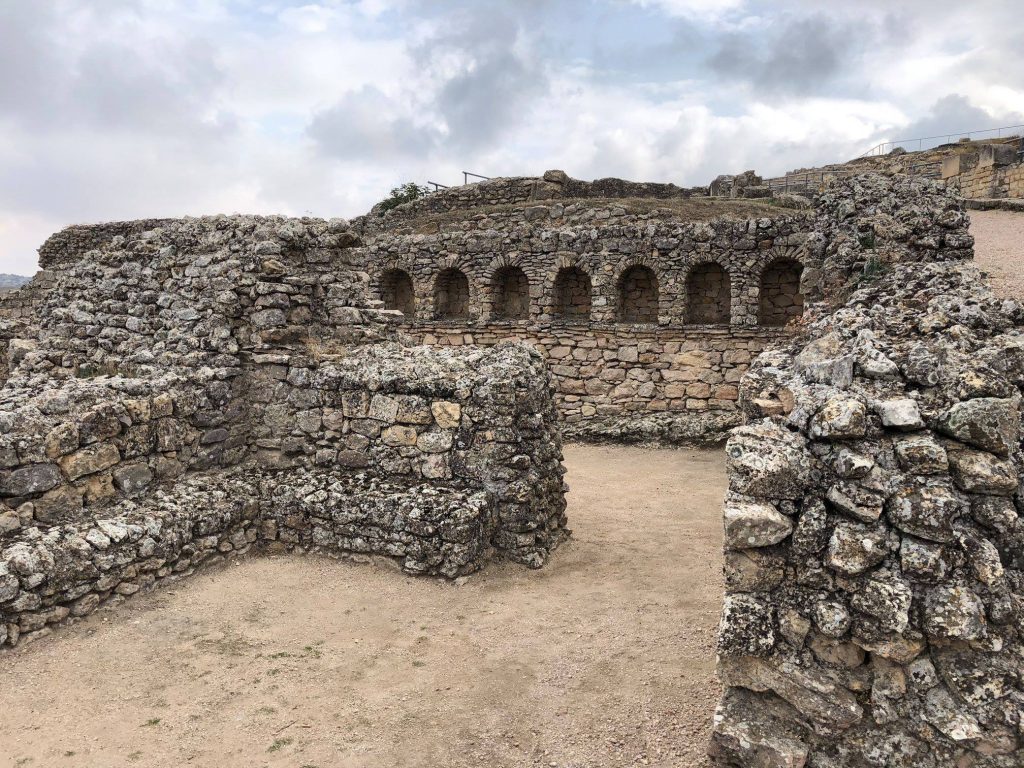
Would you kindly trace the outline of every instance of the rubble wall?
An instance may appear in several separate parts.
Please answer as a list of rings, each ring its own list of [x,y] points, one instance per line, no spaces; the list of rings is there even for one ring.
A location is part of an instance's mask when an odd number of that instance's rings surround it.
[[[360,234],[391,230],[430,214],[438,214],[566,198],[685,198],[697,193],[707,194],[707,188],[684,189],[673,184],[659,183],[633,182],[615,178],[606,178],[588,182],[571,178],[562,171],[547,171],[542,177],[518,177],[496,178],[440,189],[421,198],[386,211],[378,205],[368,215],[354,220],[353,224]]]
[[[406,571],[454,577],[474,570],[495,554],[538,568],[566,534],[560,443],[550,375],[538,353],[522,345],[442,350],[400,344],[393,316],[367,297],[368,278],[352,251],[358,241],[345,222],[251,217],[217,217],[110,227],[56,238],[52,243],[89,243],[86,254],[50,247],[52,286],[40,297],[38,318],[12,343],[11,372],[0,394],[0,645],[43,634],[51,626],[233,552],[255,545],[398,558]]]
[[[511,338],[526,342],[543,351],[556,378],[558,407],[571,436],[625,440],[719,440],[739,419],[736,384],[751,359],[784,331],[776,318],[799,319],[803,293],[818,290],[821,239],[814,236],[809,216],[766,209],[762,218],[715,216],[704,222],[656,208],[642,214],[604,201],[594,206],[568,200],[532,205],[474,216],[425,232],[392,231],[372,237],[359,252],[370,275],[370,293],[385,303],[398,301],[394,286],[399,280],[411,289],[412,309],[401,329],[417,342],[431,345],[492,344]],[[468,288],[465,316],[449,317],[438,297],[451,301],[451,274],[463,275]],[[787,306],[763,319],[762,282],[772,276],[772,300]],[[655,308],[649,323],[623,313],[624,300]],[[569,271],[580,295],[566,308],[564,279]],[[510,285],[524,294],[512,306],[524,308],[520,316],[508,318]],[[631,290],[629,276],[639,269],[646,275],[641,289]],[[786,286],[781,285],[777,265],[790,265]],[[718,310],[717,322],[706,322],[709,304]],[[716,267],[715,280],[708,279],[708,266]]]
[[[818,229],[829,239],[822,266],[823,291],[803,335],[760,356],[744,378],[739,391],[746,424],[735,431],[727,444],[729,487],[724,513],[726,598],[720,627],[718,673],[725,690],[716,713],[710,752],[719,765],[844,767],[1019,766],[1024,756],[1024,540],[1020,408],[1024,376],[1024,306],[994,298],[973,266],[963,204],[936,182],[867,176],[833,183],[817,198]]]

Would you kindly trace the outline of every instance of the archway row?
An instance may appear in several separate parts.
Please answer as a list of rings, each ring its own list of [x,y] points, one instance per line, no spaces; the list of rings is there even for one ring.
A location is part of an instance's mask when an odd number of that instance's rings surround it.
[[[803,266],[795,259],[783,258],[770,262],[760,274],[758,320],[764,326],[783,326],[803,314],[803,297],[799,288]],[[728,271],[715,261],[693,266],[686,278],[687,310],[686,323],[698,325],[729,324],[732,310],[732,282]],[[630,266],[622,273],[616,285],[616,320],[624,323],[653,324],[658,322],[660,303],[659,280],[653,269],[642,264]],[[549,310],[552,316],[567,322],[586,322],[590,320],[593,304],[593,285],[590,275],[579,266],[564,266],[556,272]],[[497,320],[527,320],[530,314],[530,279],[519,266],[504,266],[495,271],[490,282],[491,318]],[[450,266],[437,274],[433,287],[433,317],[440,320],[467,320],[471,315],[472,292],[469,278],[462,270]],[[409,317],[416,316],[416,299],[412,278],[405,270],[394,268],[382,273],[379,284],[381,296],[386,308],[399,311]]]

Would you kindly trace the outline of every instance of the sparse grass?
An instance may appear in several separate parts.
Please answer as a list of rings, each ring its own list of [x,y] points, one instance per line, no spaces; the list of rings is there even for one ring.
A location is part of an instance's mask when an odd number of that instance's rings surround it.
[[[142,758],[143,754],[141,751],[134,751],[127,755],[127,759],[132,762],[136,762]]]
[[[67,757],[71,757],[75,755],[77,753],[73,750],[68,750],[64,752],[64,756]]]
[[[151,718],[139,727],[150,727],[158,725],[162,720],[159,718]]]
[[[409,220],[389,222],[391,228],[398,229],[411,228],[415,234],[434,234],[480,216],[497,215],[523,208],[537,206],[574,205],[581,209],[603,209],[620,207],[628,214],[649,214],[660,210],[674,218],[685,221],[705,221],[717,218],[746,219],[760,217],[779,207],[771,198],[760,199],[743,199],[705,198],[589,198],[540,200],[514,204],[505,204],[422,215]]]
[[[274,740],[270,747],[268,747],[267,752],[276,752],[293,743],[293,739],[289,737],[279,738]]]
[[[415,660],[411,663],[413,667],[422,667],[426,666],[426,662],[419,660]]]

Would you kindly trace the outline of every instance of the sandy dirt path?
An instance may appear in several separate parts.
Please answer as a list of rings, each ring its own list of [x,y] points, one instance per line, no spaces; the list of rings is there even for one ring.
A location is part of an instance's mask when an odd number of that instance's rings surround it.
[[[386,567],[346,563],[318,557],[258,557],[201,575],[103,612],[0,659],[0,766],[150,766],[283,766],[303,768],[423,766],[700,766],[717,690],[713,669],[714,636],[721,599],[720,507],[725,481],[722,457],[716,452],[568,446],[570,522],[575,535],[540,572],[495,564],[461,586],[405,576]]]
[[[990,211],[971,211],[971,232],[975,238],[975,260],[981,268],[990,274],[990,284],[997,295],[1007,298],[1024,299],[1024,213],[994,210]]]

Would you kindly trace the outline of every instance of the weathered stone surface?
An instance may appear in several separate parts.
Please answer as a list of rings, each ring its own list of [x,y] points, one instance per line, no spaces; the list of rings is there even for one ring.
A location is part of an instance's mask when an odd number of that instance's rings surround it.
[[[874,617],[882,630],[899,634],[904,632],[909,626],[909,615],[913,594],[909,584],[897,578],[889,576],[883,578],[876,575],[867,581],[852,598],[851,605],[856,610]]]
[[[0,495],[9,496],[26,496],[47,491],[59,484],[61,480],[60,469],[54,464],[31,464],[8,473],[0,473]]]
[[[762,655],[770,653],[775,643],[775,612],[770,600],[760,595],[746,594],[737,594],[726,597],[721,619],[719,637],[719,652],[722,657],[741,657]]]
[[[933,483],[901,488],[889,498],[886,507],[888,518],[900,529],[916,537],[942,542],[951,539],[953,522],[964,512],[964,505],[951,489],[941,484]]]
[[[887,554],[885,534],[878,529],[859,524],[840,522],[835,527],[829,542],[825,560],[827,566],[845,575],[855,575],[865,571],[881,562]]]
[[[1012,450],[1019,447],[1020,421],[1019,399],[976,398],[957,403],[944,414],[939,421],[939,428],[945,433],[965,443],[1006,457]]]
[[[833,397],[813,417],[810,424],[809,434],[812,439],[838,439],[864,437],[867,426],[867,414],[865,405],[860,399],[851,397]]]
[[[793,522],[769,504],[734,502],[726,505],[724,519],[725,546],[729,549],[744,549],[769,546],[775,544],[789,536],[793,529]]]
[[[964,491],[971,493],[998,495],[1012,495],[1016,490],[1020,479],[1016,469],[1011,462],[1000,459],[987,452],[968,450],[957,450],[950,453],[951,474],[957,486]]]
[[[880,418],[883,426],[888,428],[905,431],[917,430],[925,426],[916,401],[908,398],[878,401],[873,404],[873,408]]]
[[[771,691],[786,701],[803,716],[826,728],[848,729],[862,719],[864,712],[854,696],[823,671],[810,667],[801,667],[787,663],[773,664],[770,660],[750,656],[721,658],[719,662],[719,676],[724,685],[740,687],[755,691]]]
[[[894,441],[894,447],[901,467],[909,472],[921,475],[931,475],[938,474],[948,471],[949,464],[946,450],[936,438],[928,432],[917,435],[899,438]]]
[[[61,467],[70,480],[75,480],[81,477],[110,468],[120,461],[120,452],[114,443],[99,443],[84,448],[74,453],[64,457],[60,461]]]
[[[986,623],[984,613],[984,606],[980,598],[965,586],[938,586],[929,590],[925,605],[925,616],[924,627],[929,637],[965,640],[978,640],[986,635]]]
[[[740,494],[770,498],[799,498],[811,481],[811,455],[806,449],[806,443],[804,439],[770,422],[765,421],[759,424],[742,427],[733,432],[726,446],[726,452],[729,469],[730,488]]]
[[[878,520],[882,513],[885,500],[885,495],[852,482],[843,482],[832,486],[829,490],[826,497],[830,505],[837,510],[862,522],[872,523]]]

